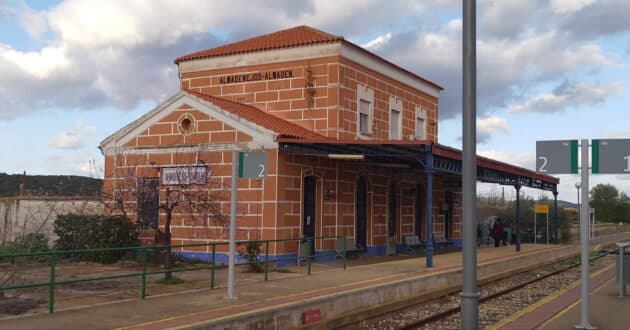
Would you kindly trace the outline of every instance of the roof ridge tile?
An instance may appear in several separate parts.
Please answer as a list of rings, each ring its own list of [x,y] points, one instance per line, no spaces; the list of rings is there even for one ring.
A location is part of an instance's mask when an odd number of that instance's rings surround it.
[[[334,42],[344,40],[343,37],[333,35],[306,25],[301,25],[295,27],[262,35],[255,36],[247,39],[209,49],[195,52],[179,57],[174,60],[175,64],[185,61],[210,57],[229,55],[246,53],[265,50],[303,46],[322,43]]]

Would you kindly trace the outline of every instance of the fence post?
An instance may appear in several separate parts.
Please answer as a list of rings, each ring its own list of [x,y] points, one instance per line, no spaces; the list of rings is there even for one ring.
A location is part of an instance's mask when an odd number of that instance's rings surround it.
[[[268,272],[269,254],[269,241],[267,240],[265,244],[266,244],[265,249],[265,281],[269,280],[268,279]]]
[[[49,311],[50,314],[54,313],[54,298],[55,278],[56,256],[55,254],[51,254],[50,259],[50,272],[49,293],[49,299],[48,303]]]
[[[141,292],[141,299],[145,299],[146,293],[146,264],[147,254],[147,250],[146,248],[142,250],[142,273]]]
[[[216,244],[214,243],[212,243],[212,247],[211,266],[211,290],[214,289],[215,281],[215,260],[216,248]]]
[[[314,251],[310,251],[310,247],[313,246],[314,246],[314,239],[315,238],[311,237],[306,238],[308,239],[309,253],[307,257],[307,275],[311,275],[311,258],[313,257],[314,253]]]
[[[343,268],[345,271],[346,267],[346,248],[347,250],[346,242],[346,238],[344,235],[343,240]]]

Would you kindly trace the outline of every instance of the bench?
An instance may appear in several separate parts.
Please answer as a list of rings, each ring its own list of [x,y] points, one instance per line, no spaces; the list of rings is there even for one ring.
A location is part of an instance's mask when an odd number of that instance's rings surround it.
[[[357,252],[361,252],[365,249],[356,243],[353,237],[340,237],[335,240],[335,252],[337,256],[344,256],[344,239],[345,241],[345,252],[346,258],[348,253]]]
[[[453,245],[453,241],[448,238],[444,237],[444,233],[434,233],[433,238],[433,244],[435,249],[438,250],[445,250]]]
[[[418,235],[406,235],[405,238],[405,251],[409,254],[416,254],[416,249],[419,248],[424,248],[425,245],[423,241],[419,239]]]

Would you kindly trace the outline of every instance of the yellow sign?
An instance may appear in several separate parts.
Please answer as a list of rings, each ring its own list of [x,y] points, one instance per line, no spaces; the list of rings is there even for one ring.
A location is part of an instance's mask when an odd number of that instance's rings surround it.
[[[541,213],[545,214],[549,213],[549,206],[546,204],[535,204],[534,207],[535,213]]]

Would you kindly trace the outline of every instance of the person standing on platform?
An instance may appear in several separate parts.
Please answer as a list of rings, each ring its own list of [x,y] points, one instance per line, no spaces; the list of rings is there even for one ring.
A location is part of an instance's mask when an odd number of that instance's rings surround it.
[[[497,218],[493,227],[492,228],[491,235],[493,238],[495,243],[495,247],[499,247],[501,240],[504,240],[504,228],[501,222],[501,218]]]

